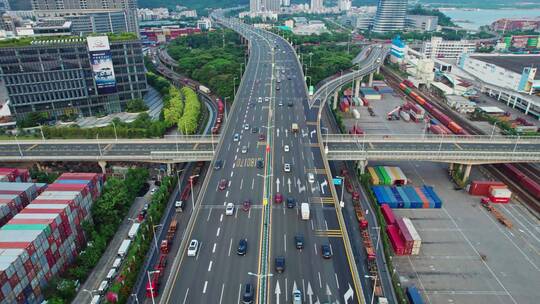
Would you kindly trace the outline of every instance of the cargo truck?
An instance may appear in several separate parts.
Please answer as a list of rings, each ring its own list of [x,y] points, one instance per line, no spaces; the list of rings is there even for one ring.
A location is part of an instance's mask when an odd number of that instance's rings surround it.
[[[310,213],[309,204],[307,203],[302,203],[301,206],[301,212],[302,220],[309,220],[310,218]]]
[[[137,233],[140,226],[140,223],[133,223],[133,224],[130,229],[128,233],[128,237],[129,239],[133,239]]]
[[[204,92],[202,93],[208,94],[210,93],[210,89],[204,86],[200,85],[199,86],[199,91]]]
[[[123,258],[126,254],[128,250],[131,243],[131,240],[129,239],[125,239],[121,244],[117,254],[118,256]]]
[[[297,133],[299,130],[298,124],[296,123],[292,123],[292,125],[291,129],[293,133]]]

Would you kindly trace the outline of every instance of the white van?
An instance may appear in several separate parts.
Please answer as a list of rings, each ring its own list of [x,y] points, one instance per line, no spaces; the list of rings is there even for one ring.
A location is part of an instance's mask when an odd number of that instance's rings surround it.
[[[98,304],[100,302],[101,296],[99,295],[94,295],[92,298],[92,299],[90,303],[91,304]]]
[[[102,295],[105,291],[107,289],[109,281],[105,280],[101,282],[98,288],[98,290],[97,290],[100,295]]]
[[[115,268],[111,268],[113,269],[109,269],[111,270],[107,273],[106,280],[111,281],[114,277],[116,273],[116,269]]]
[[[312,173],[308,173],[308,182],[310,183],[314,183],[315,179],[314,174]]]

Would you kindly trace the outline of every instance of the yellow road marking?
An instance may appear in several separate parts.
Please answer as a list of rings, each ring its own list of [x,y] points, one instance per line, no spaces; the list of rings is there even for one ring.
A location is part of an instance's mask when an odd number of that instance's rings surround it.
[[[309,121],[305,123],[308,125],[312,125],[316,126],[317,124],[317,122],[313,121]]]
[[[26,149],[26,151],[30,151],[36,147],[37,146],[39,145],[37,144],[35,144],[30,147]]]
[[[199,144],[200,143],[196,143],[193,147],[193,150],[196,150]]]
[[[454,144],[458,149],[463,150],[463,149],[459,144],[455,143]]]

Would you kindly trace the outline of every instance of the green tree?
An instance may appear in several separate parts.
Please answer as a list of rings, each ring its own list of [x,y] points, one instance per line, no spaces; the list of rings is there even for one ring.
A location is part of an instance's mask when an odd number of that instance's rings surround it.
[[[148,106],[145,103],[143,99],[137,98],[138,99],[134,99],[127,102],[127,106],[126,111],[132,113],[136,113],[146,111],[148,110]]]

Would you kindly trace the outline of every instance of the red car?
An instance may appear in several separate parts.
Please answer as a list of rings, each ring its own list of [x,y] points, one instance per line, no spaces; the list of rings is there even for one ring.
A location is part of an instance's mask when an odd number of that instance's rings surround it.
[[[260,134],[259,137],[259,141],[264,141],[266,139],[264,134]]]
[[[251,206],[251,201],[249,200],[247,200],[243,202],[242,210],[246,212],[249,211],[249,210]]]
[[[279,204],[283,202],[283,195],[280,193],[276,193],[274,198],[275,202],[275,203]]]
[[[227,187],[228,181],[225,179],[221,179],[219,183],[218,188],[220,190],[225,190]]]

